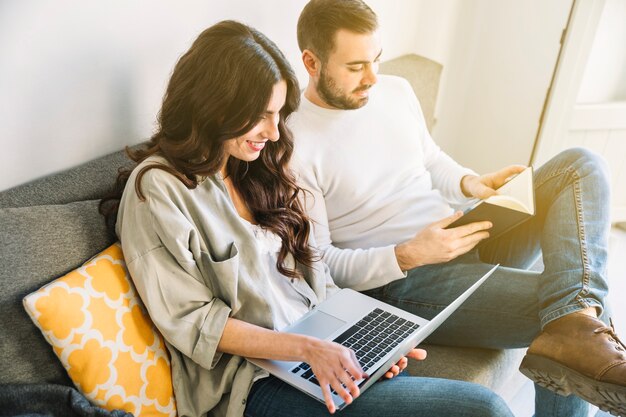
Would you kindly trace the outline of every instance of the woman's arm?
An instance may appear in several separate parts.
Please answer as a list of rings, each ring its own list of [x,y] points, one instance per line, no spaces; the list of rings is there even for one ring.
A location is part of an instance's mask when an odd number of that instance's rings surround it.
[[[349,404],[359,395],[359,389],[352,377],[357,380],[368,377],[363,371],[353,351],[339,344],[322,340],[309,336],[273,331],[229,317],[216,350],[221,352],[246,357],[291,361],[303,361],[310,365],[321,387],[329,413],[335,413],[335,406],[332,400],[329,385]]]

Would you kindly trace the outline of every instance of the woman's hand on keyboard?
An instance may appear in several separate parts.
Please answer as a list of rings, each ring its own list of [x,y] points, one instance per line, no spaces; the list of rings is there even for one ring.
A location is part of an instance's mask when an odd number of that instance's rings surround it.
[[[349,404],[359,396],[360,391],[355,381],[368,377],[363,371],[356,357],[354,351],[337,343],[316,339],[307,345],[305,356],[305,360],[311,367],[320,385],[328,409],[331,414],[335,412],[336,408],[331,395],[331,389],[337,392],[344,401]]]
[[[427,354],[425,350],[421,349],[413,349],[404,357],[401,358],[396,364],[392,366],[390,370],[384,374],[384,378],[390,379],[396,376],[406,368],[408,364],[408,358],[412,358],[418,360],[422,360],[426,358]]]

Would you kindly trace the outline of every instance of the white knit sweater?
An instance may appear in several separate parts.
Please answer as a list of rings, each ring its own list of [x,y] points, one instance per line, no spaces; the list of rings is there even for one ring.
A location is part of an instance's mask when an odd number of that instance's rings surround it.
[[[287,120],[295,139],[295,150],[292,164],[301,186],[312,193],[306,199],[307,210],[313,221],[315,237],[337,285],[360,290],[375,288],[407,275],[399,268],[394,252],[394,246],[411,238],[425,226],[452,214],[451,204],[464,204],[468,201],[460,191],[460,181],[463,176],[474,172],[457,164],[434,143],[427,129],[420,106],[408,82],[398,77],[380,75],[378,83],[371,89],[369,102],[364,107],[354,110],[337,110],[321,108],[303,97],[300,109]]]

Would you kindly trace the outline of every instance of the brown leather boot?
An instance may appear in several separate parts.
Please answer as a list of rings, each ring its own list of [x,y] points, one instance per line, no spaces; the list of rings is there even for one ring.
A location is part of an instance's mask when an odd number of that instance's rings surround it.
[[[573,313],[549,323],[531,344],[520,366],[520,371],[536,383],[561,395],[575,394],[603,410],[619,416],[626,416],[626,347],[616,335],[612,324],[609,328],[601,320],[579,313]]]

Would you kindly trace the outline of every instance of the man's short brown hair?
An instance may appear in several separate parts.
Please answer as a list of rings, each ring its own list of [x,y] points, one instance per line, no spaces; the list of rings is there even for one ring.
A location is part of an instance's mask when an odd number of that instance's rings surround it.
[[[378,26],[377,17],[370,7],[361,0],[311,0],[304,8],[299,18],[297,28],[297,37],[300,50],[308,49],[325,63],[334,48],[334,40],[336,32],[342,29],[361,34],[374,32]]]

